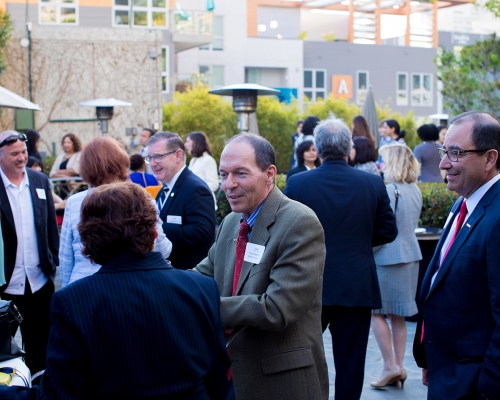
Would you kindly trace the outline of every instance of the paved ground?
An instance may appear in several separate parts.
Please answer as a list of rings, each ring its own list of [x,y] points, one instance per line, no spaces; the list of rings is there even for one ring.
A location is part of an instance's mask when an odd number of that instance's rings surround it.
[[[384,389],[374,389],[370,387],[370,382],[378,379],[382,369],[382,361],[381,354],[372,332],[370,333],[366,359],[364,385],[361,400],[383,400],[387,399],[410,400],[422,400],[426,398],[427,394],[427,388],[421,384],[421,370],[416,365],[412,355],[412,346],[416,323],[407,322],[408,331],[407,344],[404,363],[408,376],[403,390],[398,387],[388,387]],[[330,380],[330,399],[334,400],[335,384],[335,370],[332,352],[331,339],[328,329],[323,335]]]
[[[412,345],[416,324],[407,322],[408,331],[405,361],[405,366],[408,376],[403,390],[397,387],[389,387],[377,390],[370,387],[370,382],[378,379],[382,368],[382,361],[379,349],[372,332],[370,332],[366,361],[364,385],[361,400],[384,400],[388,399],[407,400],[421,400],[425,399],[427,395],[427,388],[421,384],[421,371],[416,365],[412,355]],[[332,352],[331,339],[328,329],[323,336],[330,381],[330,399],[334,399],[335,383],[335,370]],[[57,291],[61,286],[59,274],[57,272],[55,285]]]

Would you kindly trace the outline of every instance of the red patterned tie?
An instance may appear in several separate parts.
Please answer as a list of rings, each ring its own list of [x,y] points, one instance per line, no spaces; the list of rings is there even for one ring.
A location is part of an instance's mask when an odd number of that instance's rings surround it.
[[[454,233],[444,254],[441,260],[441,262],[437,272],[438,273],[454,241],[463,225],[464,222],[468,211],[467,212],[466,200],[464,200],[461,205],[459,215],[457,219],[456,227]],[[423,343],[424,335],[424,321],[422,324],[421,339],[420,343]]]
[[[245,220],[240,223],[240,227],[238,237],[236,244],[236,254],[234,272],[233,283],[232,296],[235,296],[240,276],[246,248],[248,241],[248,233],[250,232],[251,228]],[[229,381],[232,377],[232,371],[230,367],[227,376]],[[226,334],[230,334],[232,329],[226,330]],[[227,350],[229,355],[230,355],[229,347]]]
[[[238,237],[236,244],[236,254],[234,272],[233,285],[232,296],[235,296],[238,285],[239,280],[241,273],[242,266],[247,243],[248,243],[248,234],[251,229],[249,225],[245,220],[240,223],[240,227]]]

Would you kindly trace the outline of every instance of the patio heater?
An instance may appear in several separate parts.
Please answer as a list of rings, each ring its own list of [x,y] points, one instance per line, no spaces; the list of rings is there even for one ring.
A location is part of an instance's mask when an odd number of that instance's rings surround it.
[[[255,84],[235,84],[232,85],[209,91],[209,93],[223,96],[233,96],[233,109],[238,115],[238,128],[241,134],[249,131],[249,118],[250,114],[255,112],[257,108],[257,96],[262,95],[275,95],[280,94],[280,91],[275,89]]]
[[[97,98],[99,99],[89,100],[78,104],[81,106],[88,106],[96,108],[96,116],[100,123],[100,129],[103,136],[106,136],[108,129],[108,122],[113,116],[113,107],[122,106],[132,106],[132,103],[114,99],[115,98]]]

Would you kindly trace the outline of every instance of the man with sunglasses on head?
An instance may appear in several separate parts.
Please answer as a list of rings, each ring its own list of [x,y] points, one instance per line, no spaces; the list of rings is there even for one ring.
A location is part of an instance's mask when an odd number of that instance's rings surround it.
[[[5,300],[12,300],[19,310],[24,320],[20,326],[26,355],[25,360],[32,374],[44,369],[49,330],[49,312],[51,296],[54,292],[54,278],[58,260],[59,238],[52,195],[47,176],[26,167],[28,156],[26,145],[27,136],[14,131],[5,131],[0,134],[0,201],[1,223],[4,245],[4,267],[5,277],[0,276],[0,297]]]
[[[414,341],[414,356],[419,367],[423,368],[422,379],[424,385],[428,385],[428,399],[500,399],[500,181],[500,124],[494,116],[486,112],[470,111],[459,115],[452,119],[444,141],[443,147],[439,149],[441,169],[446,171],[448,189],[460,195],[452,207],[434,254],[423,281],[420,293],[419,320]]]
[[[178,134],[170,132],[159,132],[149,138],[146,144],[148,155],[144,159],[151,167],[157,179],[163,186],[156,198],[164,233],[172,243],[172,250],[169,259],[174,267],[180,269],[192,269],[202,260],[206,257],[215,237],[215,213],[212,193],[207,184],[187,168],[184,143]]]

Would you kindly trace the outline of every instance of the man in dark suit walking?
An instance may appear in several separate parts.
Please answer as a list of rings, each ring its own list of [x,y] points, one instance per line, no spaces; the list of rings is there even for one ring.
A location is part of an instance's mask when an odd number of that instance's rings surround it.
[[[331,332],[336,373],[335,390],[335,400],[343,399],[352,400],[360,397],[363,384],[365,359],[372,309],[381,308],[380,292],[372,248],[393,241],[397,235],[397,228],[384,183],[380,177],[350,167],[346,162],[352,146],[352,137],[348,127],[343,121],[332,117],[318,124],[314,130],[315,145],[323,165],[305,174],[298,174],[291,177],[287,183],[285,195],[306,205],[315,211],[324,229],[327,252],[323,284],[322,311],[322,326],[323,332],[329,326]]]
[[[52,193],[46,175],[26,168],[28,157],[26,145],[26,136],[15,131],[6,131],[0,134],[0,196],[1,226],[4,243],[4,261],[5,277],[0,276],[1,284],[0,291],[2,299],[11,300],[15,303],[24,319],[21,325],[21,331],[26,354],[25,362],[33,374],[45,368],[45,360],[49,331],[49,312],[51,296],[54,292],[53,280],[58,262],[59,236],[56,221]]]
[[[156,199],[162,221],[163,230],[168,239],[172,242],[173,247],[169,259],[175,268],[188,269],[194,268],[201,260],[205,258],[214,240],[215,234],[215,215],[213,195],[207,185],[187,168],[185,162],[185,150],[183,141],[177,134],[169,132],[158,132],[147,141],[148,155],[145,159],[151,166],[156,177],[163,185]]]
[[[448,189],[462,195],[454,204],[423,281],[420,296],[420,316],[414,341],[414,355],[418,365],[423,369],[422,380],[428,387],[428,399],[500,399],[500,187],[500,124],[495,117],[485,112],[473,111],[458,115],[451,120],[440,155],[440,168],[446,171]]]

